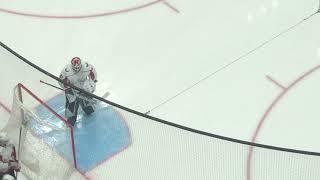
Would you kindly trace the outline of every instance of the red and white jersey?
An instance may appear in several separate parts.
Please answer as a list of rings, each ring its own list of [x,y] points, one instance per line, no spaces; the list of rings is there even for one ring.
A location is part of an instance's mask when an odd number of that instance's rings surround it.
[[[86,62],[85,62],[83,63],[82,64],[82,69],[81,67],[80,71],[76,72],[73,70],[70,64],[65,66],[60,75],[60,79],[61,79],[65,82],[69,83],[77,87],[82,89],[84,88],[84,84],[87,80],[91,80],[94,82],[98,81],[97,80],[97,74],[95,68],[90,64]],[[61,87],[65,89],[67,87],[65,84],[61,83],[59,83]]]
[[[10,165],[9,167],[9,162],[17,162],[16,156],[16,152],[15,148],[12,144],[8,144],[8,145],[4,147],[0,146],[0,173],[5,173],[11,169]]]

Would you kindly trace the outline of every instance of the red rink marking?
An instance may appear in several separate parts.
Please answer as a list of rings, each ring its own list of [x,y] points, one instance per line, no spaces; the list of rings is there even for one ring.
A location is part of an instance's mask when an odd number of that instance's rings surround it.
[[[163,1],[164,6],[165,5],[172,10],[177,13],[180,13],[180,11],[175,7],[166,1]]]
[[[2,107],[7,113],[11,114],[11,110],[5,105],[1,102],[0,103],[0,107]]]
[[[127,13],[133,11],[142,9],[156,4],[162,2],[164,2],[164,0],[156,0],[154,1],[140,5],[136,5],[136,6],[124,9],[101,13],[92,14],[78,15],[54,15],[42,14],[30,13],[12,10],[1,8],[0,7],[0,12],[16,15],[30,17],[38,18],[57,19],[75,19],[94,18],[108,16],[114,15]]]
[[[281,100],[285,97],[285,95],[299,83],[303,81],[307,77],[311,75],[320,69],[320,65],[317,65],[317,66],[311,69],[299,77],[293,82],[276,97],[276,98],[267,109],[260,120],[258,125],[253,135],[251,142],[254,143],[255,143],[259,133],[261,129],[267,118],[268,118],[272,111],[280,101]],[[247,180],[251,180],[251,161],[253,156],[253,152],[254,146],[250,146],[249,151],[247,158],[247,165],[246,178]]]
[[[269,80],[273,83],[279,87],[284,90],[287,88],[281,84],[277,81],[275,80],[271,77],[267,75],[268,76],[266,76],[268,80]]]

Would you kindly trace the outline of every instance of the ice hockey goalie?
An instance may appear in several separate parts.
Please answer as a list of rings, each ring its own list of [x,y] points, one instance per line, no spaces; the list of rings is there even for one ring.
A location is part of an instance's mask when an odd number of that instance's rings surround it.
[[[64,83],[59,83],[61,87],[65,90],[66,101],[65,108],[65,116],[72,126],[76,123],[78,110],[81,105],[82,110],[88,115],[94,112],[95,110],[96,101],[93,99],[84,95],[77,91],[68,87],[66,83],[69,83],[75,86],[88,92],[92,93],[96,90],[97,74],[95,68],[90,64],[86,62],[82,62],[82,61],[79,57],[75,57],[71,59],[71,63],[65,66],[60,75],[60,79],[62,79]]]

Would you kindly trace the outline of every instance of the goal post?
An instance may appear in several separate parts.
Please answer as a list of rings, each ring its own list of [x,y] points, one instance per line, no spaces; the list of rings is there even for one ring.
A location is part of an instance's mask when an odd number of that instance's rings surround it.
[[[19,83],[14,89],[13,97],[12,110],[10,118],[4,129],[17,148],[17,157],[22,167],[20,172],[30,179],[88,179],[84,174],[77,170],[76,147],[74,137],[74,130],[70,123],[62,116],[62,112],[58,113],[30,90],[22,84]]]
[[[64,118],[56,112],[49,106],[34,94],[28,89],[26,87],[19,83],[18,85],[19,99],[22,103],[23,104],[22,94],[22,90],[24,90],[26,92],[33,98],[37,101],[38,101],[40,105],[44,106],[46,109],[60,120],[64,122],[65,126],[69,129],[70,133],[70,140],[72,148],[72,154],[73,164],[75,168],[77,168],[77,164],[75,150],[74,137],[73,128],[71,124]]]

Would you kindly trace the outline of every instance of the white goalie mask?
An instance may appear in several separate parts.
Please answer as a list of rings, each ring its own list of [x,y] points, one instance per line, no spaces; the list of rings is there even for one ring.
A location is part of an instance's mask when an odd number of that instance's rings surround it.
[[[72,68],[75,72],[79,72],[80,71],[82,67],[81,60],[79,57],[74,57],[73,59],[72,57],[71,64]]]

